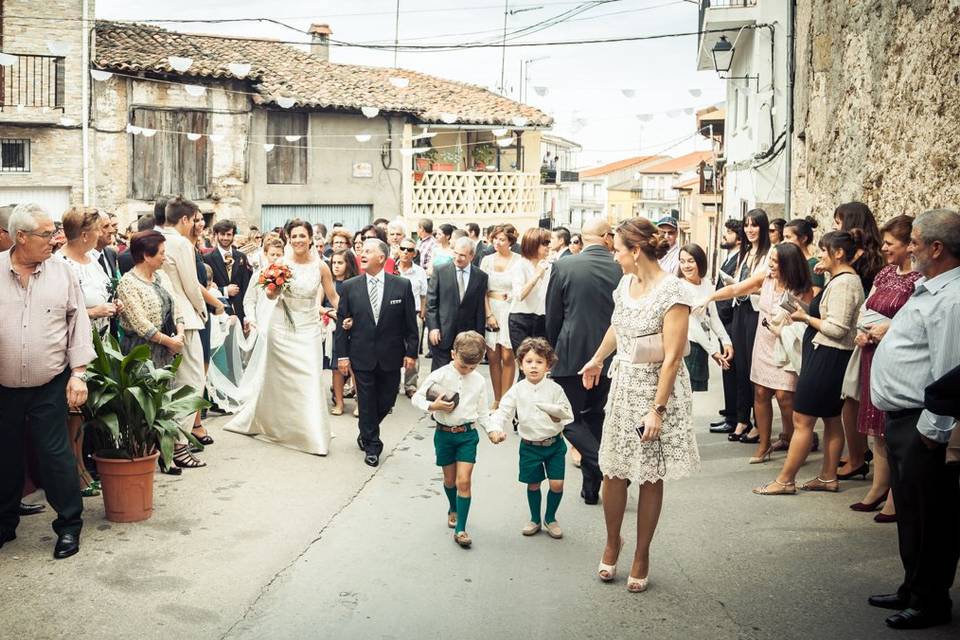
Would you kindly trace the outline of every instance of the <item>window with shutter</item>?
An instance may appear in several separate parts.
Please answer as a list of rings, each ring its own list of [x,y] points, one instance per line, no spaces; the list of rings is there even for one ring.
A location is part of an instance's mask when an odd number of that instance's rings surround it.
[[[133,135],[131,171],[131,197],[136,199],[151,200],[159,196],[182,195],[193,200],[206,198],[209,192],[210,160],[208,148],[209,140],[205,135],[193,142],[186,137],[186,133],[207,133],[209,129],[209,114],[201,111],[165,111],[149,109],[133,109],[132,122],[135,126],[158,130],[154,136]]]
[[[267,111],[267,142],[276,146],[267,155],[267,184],[305,184],[307,180],[307,147],[309,114],[304,112]],[[295,140],[291,140],[286,137],[300,136]]]

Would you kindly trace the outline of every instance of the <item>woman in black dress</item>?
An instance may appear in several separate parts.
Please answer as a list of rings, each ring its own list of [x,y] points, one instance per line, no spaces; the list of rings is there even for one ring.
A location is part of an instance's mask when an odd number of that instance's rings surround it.
[[[838,491],[837,465],[844,442],[843,428],[841,420],[843,379],[853,347],[856,333],[855,320],[864,299],[863,287],[852,263],[862,243],[862,234],[855,229],[852,233],[835,231],[827,234],[820,241],[821,255],[819,269],[830,274],[830,280],[822,292],[812,300],[808,311],[800,307],[791,314],[792,320],[807,324],[803,340],[802,363],[794,399],[794,433],[791,439],[786,460],[778,477],[772,482],[754,489],[754,493],[762,495],[796,494],[795,477],[809,453],[816,421],[821,417],[824,422],[824,455],[820,474],[800,488],[810,491]]]

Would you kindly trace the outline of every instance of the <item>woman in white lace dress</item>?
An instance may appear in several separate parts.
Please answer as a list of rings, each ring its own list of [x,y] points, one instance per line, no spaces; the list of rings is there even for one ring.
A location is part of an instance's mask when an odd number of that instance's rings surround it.
[[[293,276],[288,289],[275,295],[266,294],[268,299],[277,300],[271,313],[258,313],[257,322],[270,321],[265,333],[261,324],[261,339],[266,336],[263,363],[250,373],[245,371],[243,385],[256,390],[233,419],[225,426],[225,430],[254,436],[270,442],[316,455],[327,455],[330,438],[323,378],[323,354],[320,300],[324,291],[335,306],[338,300],[329,269],[312,248],[312,226],[308,223],[294,219],[285,226],[290,251],[282,261],[292,269]]]
[[[518,234],[512,224],[495,227],[492,240],[495,252],[484,257],[480,264],[480,269],[488,275],[488,289],[486,299],[486,330],[487,355],[494,394],[493,410],[497,408],[502,395],[508,391],[513,384],[516,368],[515,357],[509,331],[509,319],[513,296],[513,283],[514,275],[519,269],[523,259],[517,254],[512,252],[511,247],[516,240]]]
[[[622,223],[615,235],[615,256],[625,273],[613,296],[615,305],[609,330],[593,358],[582,369],[584,386],[589,389],[598,381],[604,360],[616,350],[610,373],[612,379],[599,453],[599,463],[604,479],[601,491],[608,538],[598,571],[601,581],[612,581],[623,540],[620,532],[626,506],[628,483],[638,484],[637,546],[626,588],[632,592],[644,591],[648,585],[649,551],[662,505],[664,479],[683,478],[699,468],[700,459],[692,427],[691,382],[682,361],[687,342],[690,305],[679,278],[661,271],[657,261],[670,247],[649,220],[637,218]]]

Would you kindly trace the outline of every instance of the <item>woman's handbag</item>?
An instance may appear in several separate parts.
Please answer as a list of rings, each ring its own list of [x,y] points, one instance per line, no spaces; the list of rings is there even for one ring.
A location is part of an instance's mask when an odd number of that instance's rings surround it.
[[[860,380],[862,349],[858,346],[854,346],[843,380],[841,393],[841,397],[845,399],[849,399],[860,402]]]
[[[662,333],[650,334],[637,338],[630,359],[630,364],[662,363],[665,358],[665,353]],[[690,343],[686,340],[683,356],[685,357],[690,354]]]

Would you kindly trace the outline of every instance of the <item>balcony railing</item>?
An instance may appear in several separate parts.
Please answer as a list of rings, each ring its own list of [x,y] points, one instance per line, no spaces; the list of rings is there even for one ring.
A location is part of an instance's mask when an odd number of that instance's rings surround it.
[[[704,26],[706,10],[712,8],[742,8],[756,6],[756,0],[700,0],[699,11],[698,31],[702,32]],[[699,38],[698,40],[698,51],[699,49]]]
[[[559,170],[553,169],[541,169],[541,184],[557,184],[567,182],[579,182],[579,173],[574,171]]]
[[[14,108],[38,108],[63,109],[65,97],[65,58],[56,56],[12,54],[17,60],[9,66],[0,66],[0,109],[5,111]]]
[[[459,216],[472,217],[517,215],[539,215],[542,202],[539,174],[529,173],[505,172],[480,172],[426,171],[419,182],[414,181],[412,197],[412,216],[416,218],[423,217]]]

